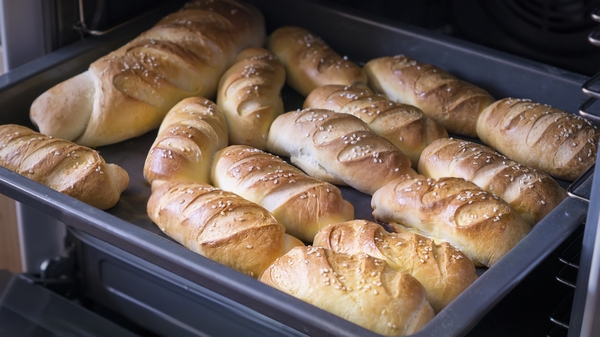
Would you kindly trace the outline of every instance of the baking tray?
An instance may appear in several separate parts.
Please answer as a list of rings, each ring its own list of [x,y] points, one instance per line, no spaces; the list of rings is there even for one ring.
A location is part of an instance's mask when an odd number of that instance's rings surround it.
[[[301,301],[190,251],[166,237],[146,216],[146,203],[151,191],[142,176],[143,161],[157,133],[151,132],[134,139],[98,149],[106,160],[121,165],[130,173],[131,183],[115,207],[105,212],[68,197],[0,167],[0,192],[72,227],[95,237],[126,252],[309,335],[376,336],[372,332]],[[266,16],[268,29],[289,24],[301,25],[323,38],[339,53],[361,63],[378,56],[404,54],[445,69],[461,78],[483,87],[497,98],[509,96],[527,98],[572,112],[587,99],[580,89],[587,77],[459,40],[433,32],[367,15],[346,8],[309,1],[253,1]],[[529,235],[491,269],[482,272],[481,277],[415,336],[457,336],[465,334],[551,252],[582,223],[587,211],[587,203],[577,198],[568,198],[536,226]],[[132,24],[100,37],[91,37],[43,57],[0,77],[0,123],[17,123],[31,126],[28,117],[29,106],[32,100],[51,86],[86,69],[92,61],[123,44],[158,20],[161,16],[175,9],[171,7],[147,14]],[[342,188],[345,197],[355,204],[357,218],[372,219],[369,197],[349,188]],[[286,110],[295,110],[301,106],[303,98],[286,87],[283,93]]]

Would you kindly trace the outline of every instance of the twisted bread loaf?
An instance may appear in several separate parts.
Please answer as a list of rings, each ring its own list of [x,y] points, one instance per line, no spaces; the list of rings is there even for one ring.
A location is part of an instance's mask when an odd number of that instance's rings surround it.
[[[527,166],[543,171],[557,178],[573,181],[580,176],[595,163],[598,146],[599,133],[597,128],[590,122],[583,118],[543,104],[534,103],[529,100],[510,98],[505,98],[494,103],[484,110],[477,123],[477,133],[482,141],[508,157]]]
[[[264,18],[255,8],[232,0],[196,0],[188,3],[179,11],[165,17],[152,28],[122,47],[92,63],[87,71],[61,83],[44,93],[33,102],[30,113],[31,120],[42,133],[71,140],[83,145],[94,147],[114,143],[143,134],[158,127],[168,110],[184,98],[193,96],[210,97],[215,95],[219,79],[239,51],[247,47],[263,45],[265,37]]]
[[[527,234],[531,227],[510,205],[495,195],[480,188],[474,184],[463,179],[451,177],[434,180],[423,176],[400,177],[374,193],[372,200],[373,216],[379,221],[411,227],[428,236],[448,242],[466,254],[476,265],[489,267],[495,264]]]
[[[269,151],[278,155],[290,157],[291,161],[311,176],[336,184],[342,184],[351,186],[364,193],[371,194],[388,182],[406,173],[414,173],[410,166],[410,160],[400,151],[388,141],[372,132],[368,126],[358,118],[348,114],[319,109],[306,109],[301,111],[288,112],[277,117],[271,127],[267,145]]]
[[[309,94],[304,103],[304,108],[315,108],[328,109],[339,112],[351,114],[363,120],[377,134],[385,138],[408,156],[411,161],[413,168],[416,168],[422,150],[435,139],[448,137],[448,133],[440,124],[429,118],[420,110],[416,107],[391,101],[373,93],[369,88],[337,85],[325,85],[315,89]]]
[[[392,336],[404,336],[417,332],[433,318],[434,312],[427,300],[424,288],[416,279],[408,274],[397,272],[384,261],[367,255],[353,255],[338,253],[319,247],[296,247],[275,261],[263,274],[260,281],[377,333]]]
[[[319,37],[302,28],[294,26],[284,26],[275,30],[268,38],[268,49],[275,54],[284,65],[287,73],[287,84],[305,97],[316,87],[328,84],[355,85],[366,85],[367,77],[361,67],[336,52]]]
[[[284,107],[280,92],[285,83],[285,69],[279,60],[270,52],[261,48],[250,48],[241,52],[236,58],[234,65],[227,70],[220,80],[218,92],[217,103],[226,116],[229,132],[230,144],[248,145],[262,150],[266,149],[267,135],[271,124],[276,117],[284,112]]]
[[[442,124],[448,132],[471,137],[477,137],[476,126],[478,115],[494,101],[493,97],[483,89],[458,79],[440,68],[428,64],[424,64],[403,55],[391,57],[384,57],[371,60],[363,68],[368,77],[368,85],[376,92],[386,95],[389,99],[418,107],[429,117]]]
[[[418,172],[428,177],[434,178],[449,177],[458,177],[472,182],[480,187],[497,195],[513,206],[522,217],[532,225],[536,224],[561,202],[567,195],[565,190],[553,179],[545,173],[529,168],[509,159],[487,146],[467,141],[447,138],[437,140],[430,144],[423,152],[420,158]]]
[[[147,212],[150,218],[167,235],[191,250],[213,260],[253,277],[258,278],[273,261],[293,247],[303,244],[298,240],[284,233],[285,229],[267,210],[230,192],[224,191],[203,183],[175,181],[169,181],[154,188],[147,205]]]
[[[144,177],[151,184],[161,183],[167,180],[183,180],[210,183],[210,169],[214,153],[227,146],[228,139],[225,117],[216,104],[205,98],[190,97],[183,100],[174,106],[167,114],[161,125],[156,138],[146,158],[144,166]]]
[[[349,220],[354,218],[354,207],[344,199],[340,191],[336,186],[309,176],[280,158],[249,146],[239,145],[232,145],[218,152],[215,156],[211,173],[212,181],[214,186],[233,192],[264,207],[272,213],[278,221],[286,227],[286,232],[306,242],[311,242],[319,229],[331,223]]]
[[[115,164],[107,164],[97,151],[65,140],[46,136],[23,126],[10,124],[0,126],[0,165],[8,169],[56,190],[100,209],[107,209],[113,207],[119,200],[121,194],[127,187],[129,183],[129,175],[124,169]]]
[[[418,234],[408,232],[390,233],[386,232],[382,226],[373,222],[362,220],[351,221],[332,224],[320,230],[315,237],[313,245],[320,246],[333,251],[350,254],[366,254],[385,261],[393,268],[403,273],[408,273],[417,279],[425,288],[427,292],[427,298],[433,309],[438,313],[477,279],[474,264],[467,256],[447,242],[436,244],[433,240]]]

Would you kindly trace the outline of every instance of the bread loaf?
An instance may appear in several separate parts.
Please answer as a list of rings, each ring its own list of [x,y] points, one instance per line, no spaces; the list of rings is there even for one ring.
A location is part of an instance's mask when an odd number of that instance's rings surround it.
[[[303,244],[298,240],[286,234],[283,226],[265,209],[233,193],[224,191],[203,183],[175,181],[168,181],[154,188],[147,205],[147,212],[151,220],[167,235],[189,249],[204,256],[257,279],[272,262],[293,247]]]
[[[412,167],[416,169],[421,151],[434,140],[439,138],[448,137],[448,133],[440,124],[429,118],[419,109],[413,106],[394,102],[373,93],[369,88],[337,85],[327,85],[316,88],[309,94],[304,103],[304,108],[315,108],[328,109],[353,115],[364,121],[377,134],[385,138],[408,156],[412,163]]]
[[[388,182],[404,174],[415,173],[411,168],[410,159],[388,141],[372,132],[366,123],[351,115],[320,109],[306,109],[304,110],[285,113],[276,118],[269,133],[267,147],[269,151],[277,155],[290,157],[291,162],[313,177],[336,184],[348,185],[366,194],[371,194]]]
[[[12,124],[0,125],[0,165],[8,169],[88,204],[103,210],[113,207],[119,200],[122,192],[129,186],[129,175],[124,169],[115,164],[107,164],[97,151],[68,141],[43,135],[24,126]]]
[[[280,92],[285,83],[285,70],[283,66],[275,56],[265,49],[256,47],[247,49],[241,52],[236,58],[234,65],[227,70],[220,80],[217,99],[217,103],[226,116],[228,127],[230,144],[248,145],[262,150],[266,149],[267,135],[271,124],[276,117],[284,112],[284,107]]]
[[[280,290],[379,334],[393,336],[405,336],[417,332],[433,318],[434,312],[427,301],[424,288],[416,279],[408,274],[397,272],[384,261],[365,254],[357,255],[338,253],[319,247],[295,247],[285,255],[277,259],[264,273],[259,280]]]
[[[355,85],[366,85],[367,81],[366,75],[360,66],[337,53],[322,39],[303,28],[295,26],[283,26],[272,32],[268,39],[268,49],[276,55],[284,65],[287,73],[286,83],[302,95],[306,96],[317,87],[328,84]]]
[[[272,213],[278,221],[286,227],[286,232],[306,242],[311,242],[319,229],[331,223],[354,219],[354,207],[344,199],[339,188],[331,184],[309,176],[300,170],[284,161],[278,157],[245,145],[232,145],[218,152],[214,159],[211,173],[213,185],[222,189],[230,191],[262,206]]]
[[[498,261],[528,233],[531,227],[509,204],[493,194],[461,178],[448,177],[434,180],[423,176],[407,176],[394,180],[376,192],[372,199],[373,216],[376,220],[416,229],[427,236],[448,242],[463,252],[478,266],[490,267]]]
[[[226,147],[228,142],[227,127],[224,116],[216,104],[206,98],[192,97],[183,100],[177,104],[168,112],[159,129],[158,134],[146,158],[144,166],[144,178],[151,184],[161,183],[167,180],[180,180],[210,183],[210,170],[214,154],[220,149]]]
[[[496,102],[488,107],[481,115],[477,123],[477,133],[482,141],[513,160],[528,166],[545,172],[557,178],[572,181],[576,179],[595,163],[598,144],[599,131],[591,122],[583,118],[549,106],[523,99],[506,98]]]
[[[529,168],[505,157],[487,146],[468,141],[447,138],[437,140],[430,144],[422,153],[419,164],[418,172],[428,177],[434,178],[449,177],[458,177],[472,182],[480,187],[497,195],[509,203],[531,226],[537,223],[559,204],[567,195],[565,190],[552,178],[543,172]]]
[[[449,133],[472,137],[477,137],[476,126],[478,115],[494,101],[493,97],[486,91],[474,85],[458,79],[442,69],[429,64],[424,64],[403,55],[377,58],[370,61],[363,67],[368,77],[368,85],[377,93],[383,94],[392,100],[402,103],[416,106],[420,109],[429,117],[442,124]]]
[[[467,256],[447,242],[436,243],[431,239],[424,236],[409,232],[389,233],[379,224],[364,220],[354,220],[329,225],[320,230],[315,237],[313,245],[320,246],[335,252],[351,254],[366,254],[385,261],[393,268],[403,273],[407,273],[416,278],[426,288],[428,301],[437,313],[445,307],[477,279],[474,264]]]
[[[179,11],[165,17],[152,28],[127,44],[92,63],[88,70],[51,88],[36,99],[31,106],[30,118],[42,133],[74,141],[79,144],[94,147],[119,142],[145,133],[158,127],[169,109],[184,98],[196,96],[212,98],[215,94],[220,77],[230,65],[238,52],[247,47],[263,45],[266,36],[263,16],[254,7],[231,0],[196,0],[188,3]]]

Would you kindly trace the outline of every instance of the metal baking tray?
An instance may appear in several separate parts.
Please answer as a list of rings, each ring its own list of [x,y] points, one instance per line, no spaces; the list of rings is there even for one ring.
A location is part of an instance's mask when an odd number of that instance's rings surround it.
[[[145,207],[151,190],[142,177],[143,162],[157,132],[149,132],[143,136],[97,149],[107,161],[119,164],[130,173],[131,183],[115,207],[105,212],[68,197],[10,171],[0,168],[0,192],[49,216],[165,270],[309,335],[377,336],[372,332],[290,296],[188,250],[165,236],[148,218]],[[366,15],[346,8],[298,0],[283,1],[251,0],[266,16],[268,30],[284,25],[300,25],[320,36],[341,54],[361,63],[378,56],[404,54],[441,67],[461,78],[484,88],[497,98],[509,96],[527,98],[573,112],[587,99],[580,89],[587,77],[411,26]],[[582,223],[587,211],[587,203],[579,198],[568,198],[534,228],[528,236],[491,269],[483,270],[480,278],[415,336],[457,336],[465,334],[551,252]],[[169,7],[151,13],[120,29],[102,36],[88,38],[43,57],[0,77],[0,123],[16,123],[31,126],[28,116],[29,107],[34,98],[53,85],[86,69],[92,61],[125,43],[150,26],[162,16],[177,8]],[[357,218],[372,219],[369,197],[349,188],[342,188],[345,197],[355,204]],[[286,110],[295,110],[301,106],[303,98],[287,87],[283,93]],[[561,181],[566,188],[569,183]]]

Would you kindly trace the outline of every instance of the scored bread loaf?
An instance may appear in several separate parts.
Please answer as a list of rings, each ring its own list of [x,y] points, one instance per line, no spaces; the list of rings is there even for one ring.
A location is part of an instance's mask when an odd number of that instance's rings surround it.
[[[411,168],[410,159],[384,138],[372,132],[366,123],[352,115],[321,109],[304,109],[283,114],[276,118],[271,127],[269,134],[267,146],[268,150],[277,155],[290,157],[291,162],[313,177],[336,184],[348,185],[366,194],[371,194],[388,182],[404,174],[415,173]]]
[[[377,93],[383,94],[392,100],[402,103],[416,106],[423,111],[426,115],[442,124],[449,133],[472,137],[477,137],[476,126],[477,118],[482,111],[494,101],[493,97],[486,91],[474,85],[458,79],[444,70],[433,65],[421,63],[404,55],[377,58],[367,62],[363,68],[368,77],[368,85]]]
[[[371,199],[374,219],[393,225],[404,226],[415,229],[424,235],[450,243],[468,256],[478,266],[491,267],[521,240],[529,231],[531,227],[517,212],[512,206],[492,193],[481,189],[476,185],[461,178],[449,177],[433,179],[422,176],[405,176],[391,182],[376,192]]]
[[[147,212],[150,218],[165,234],[189,249],[206,257],[257,279],[272,262],[293,247],[304,244],[297,239],[286,234],[283,226],[264,208],[233,193],[224,191],[204,183],[171,180],[155,187],[148,201]]]
[[[103,210],[113,207],[119,200],[122,192],[129,186],[129,175],[123,168],[115,164],[107,164],[96,150],[65,140],[44,135],[24,126],[12,124],[0,125],[0,165],[8,169],[72,197]]]
[[[183,100],[177,104],[168,112],[159,129],[158,134],[150,149],[146,158],[143,171],[144,177],[150,184],[158,184],[168,180],[183,180],[210,183],[210,170],[214,154],[219,150],[227,146],[228,140],[225,117],[216,104],[207,99],[198,97],[191,97]]]
[[[266,35],[263,16],[255,7],[232,0],[196,0],[188,3],[180,10],[165,17],[153,27],[125,45],[92,63],[88,70],[59,84],[45,92],[32,103],[29,117],[42,133],[74,141],[79,144],[94,147],[118,142],[135,137],[157,128],[169,109],[184,98],[194,96],[211,97],[215,95],[220,77],[229,66],[238,52],[247,47],[263,45]]]
[[[428,177],[434,178],[449,177],[458,177],[472,182],[480,187],[497,195],[509,203],[526,221],[532,225],[536,224],[567,197],[566,191],[552,178],[543,172],[527,167],[505,157],[490,147],[469,141],[448,138],[437,140],[430,144],[423,152],[419,161],[418,172]]]
[[[433,318],[434,312],[427,300],[424,287],[413,277],[408,274],[396,271],[384,261],[365,254],[355,255],[334,252],[323,247],[295,247],[268,267],[260,279],[264,283],[329,312],[382,335],[403,336],[417,332]]]
[[[284,112],[284,105],[280,93],[285,83],[285,69],[279,60],[270,52],[262,48],[257,47],[245,49],[237,56],[233,66],[229,68],[221,78],[218,90],[217,103],[225,115],[228,127],[230,144],[248,145],[262,150],[266,149],[267,135],[271,124],[276,117]]]
[[[544,104],[536,103],[526,99],[506,98],[497,101],[486,109],[481,115],[477,123],[477,133],[482,141],[508,157],[520,163],[547,173],[557,178],[572,181],[576,179],[595,163],[598,146],[599,131],[590,121],[583,118]]]
[[[477,279],[476,270],[473,263],[467,256],[447,242],[436,243],[431,239],[424,236],[409,232],[389,233],[379,224],[364,220],[354,220],[345,222],[333,223],[320,230],[315,237],[313,244],[337,252],[351,254],[366,254],[385,261],[393,268],[401,272],[410,274],[418,280],[425,288],[427,292],[427,298],[435,312],[439,312],[460,294]]]
[[[412,167],[416,169],[421,151],[434,140],[439,138],[448,137],[448,133],[441,124],[429,118],[419,109],[413,106],[394,102],[374,93],[368,87],[360,87],[337,85],[326,85],[314,89],[308,96],[304,102],[304,108],[316,108],[327,109],[350,114],[360,118],[376,133],[389,141],[410,158]]]
[[[322,39],[303,28],[295,26],[285,26],[277,29],[267,38],[268,49],[276,55],[283,64],[287,73],[286,83],[302,95],[306,96],[316,87],[328,84],[357,85],[366,85],[367,81],[366,75],[360,66],[337,53]]]
[[[211,172],[212,182],[214,186],[230,191],[262,206],[272,213],[278,221],[284,225],[287,233],[306,242],[311,242],[319,229],[331,223],[354,219],[354,209],[351,203],[344,199],[339,188],[331,184],[309,176],[300,170],[284,161],[280,158],[255,148],[243,145],[233,145],[219,151],[215,156]]]

